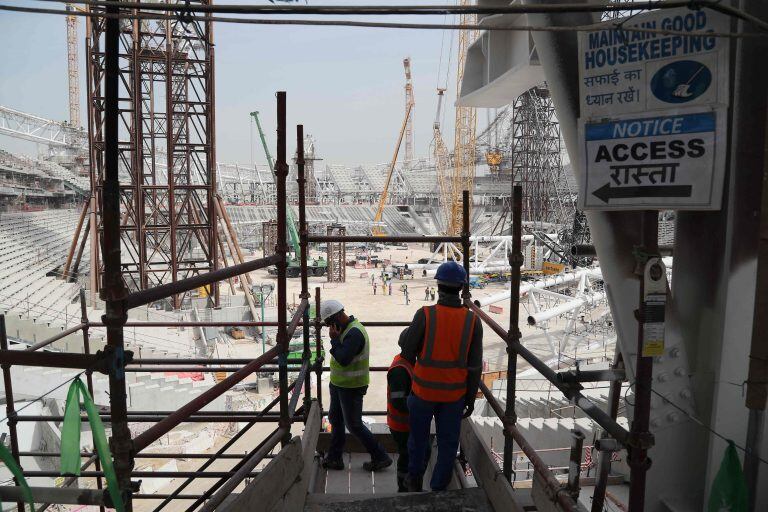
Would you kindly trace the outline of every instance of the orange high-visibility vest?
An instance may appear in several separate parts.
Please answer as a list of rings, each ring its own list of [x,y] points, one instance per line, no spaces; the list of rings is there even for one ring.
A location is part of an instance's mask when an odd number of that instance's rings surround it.
[[[412,392],[422,400],[436,402],[451,402],[459,400],[466,394],[467,362],[469,347],[473,334],[475,323],[475,314],[464,307],[452,307],[439,305],[423,307],[426,323],[423,345],[413,370]]]
[[[404,411],[396,408],[393,404],[393,399],[406,397],[405,391],[391,392],[388,384],[387,389],[387,424],[391,430],[402,432],[409,432],[409,418],[407,409]],[[409,361],[403,358],[399,354],[394,357],[387,373],[397,367],[401,367],[406,370],[411,380],[413,379],[413,367]]]

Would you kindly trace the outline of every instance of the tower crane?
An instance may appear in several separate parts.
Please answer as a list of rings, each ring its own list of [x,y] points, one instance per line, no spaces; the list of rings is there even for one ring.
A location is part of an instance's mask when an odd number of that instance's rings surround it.
[[[437,88],[438,100],[437,111],[433,127],[433,154],[440,193],[440,197],[446,212],[445,218],[447,230],[449,214],[451,207],[449,202],[452,196],[451,187],[451,176],[448,176],[448,172],[450,161],[449,153],[443,139],[440,124],[443,99],[446,88]]]
[[[73,14],[66,15],[67,35],[67,52],[68,74],[69,123],[76,128],[80,128],[80,99],[77,40],[77,17]],[[73,6],[67,3],[66,10],[72,13],[77,9]]]
[[[411,115],[407,118],[405,136],[405,157],[404,168],[409,169],[412,164],[414,156],[413,115],[411,111]],[[415,105],[412,82],[411,75],[411,61],[409,56],[403,60],[406,81],[405,84],[405,108],[407,113],[409,107],[412,111]]]
[[[462,211],[461,198],[463,189],[470,191],[470,197],[473,189],[475,173],[476,113],[476,109],[471,107],[457,107],[455,113],[454,170],[451,182],[451,190],[450,199],[445,206],[449,208],[446,222],[447,226],[446,235],[459,235],[462,226],[461,217]],[[459,39],[457,65],[457,100],[460,96],[460,90],[464,74],[467,51],[478,35],[478,30],[463,29],[459,33]],[[476,14],[465,13],[460,16],[459,24],[464,25],[474,25],[476,21]],[[460,0],[460,6],[467,6],[472,4],[472,0]]]

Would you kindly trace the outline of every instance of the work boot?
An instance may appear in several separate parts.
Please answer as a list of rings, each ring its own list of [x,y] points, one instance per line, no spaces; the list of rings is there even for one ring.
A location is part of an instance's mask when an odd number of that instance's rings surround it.
[[[363,463],[363,470],[368,471],[376,472],[384,469],[392,465],[393,461],[388,455],[383,459],[377,460],[373,460]]]
[[[423,477],[421,476],[417,477],[413,477],[409,475],[405,480],[405,484],[408,492],[423,492]]]
[[[342,470],[346,468],[342,460],[338,459],[330,459],[326,456],[327,457],[323,458],[321,463],[322,467],[331,470]]]

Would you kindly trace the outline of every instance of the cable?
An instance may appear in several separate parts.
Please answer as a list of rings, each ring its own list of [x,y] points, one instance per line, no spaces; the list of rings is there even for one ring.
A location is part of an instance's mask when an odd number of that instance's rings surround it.
[[[741,446],[713,429],[702,421],[655,390],[651,388],[651,392],[662,398],[664,402],[672,406],[681,412],[690,419],[716,436],[724,441],[731,443],[746,454],[747,450],[745,447]],[[757,459],[768,466],[768,460],[761,458],[763,457],[756,456]]]
[[[86,373],[85,371],[82,371],[50,390],[44,393],[31,401],[24,406],[14,412],[14,415],[18,415],[18,413],[40,400],[51,393],[57,390]],[[0,423],[8,420],[9,416],[7,416],[1,419],[0,418]]]
[[[548,32],[589,32],[607,29],[603,24],[572,26],[488,26],[473,24],[451,24],[447,25],[439,24],[367,22],[337,20],[260,19],[254,18],[237,18],[206,16],[195,18],[201,22],[265,25],[320,26],[330,26],[368,28],[435,30],[474,30],[497,31]],[[0,11],[77,16],[93,18],[116,18],[124,20],[135,19],[169,21],[180,21],[180,16],[155,13],[124,12],[117,15],[104,12],[87,12],[0,5]],[[694,31],[690,32],[639,27],[624,27],[624,32],[653,33],[663,35],[675,35],[689,37],[710,37],[735,38],[768,37],[768,33],[748,32],[739,33],[707,32]],[[151,4],[140,4],[145,8]],[[36,0],[40,1],[56,1],[54,0]],[[764,29],[768,30],[768,23]]]

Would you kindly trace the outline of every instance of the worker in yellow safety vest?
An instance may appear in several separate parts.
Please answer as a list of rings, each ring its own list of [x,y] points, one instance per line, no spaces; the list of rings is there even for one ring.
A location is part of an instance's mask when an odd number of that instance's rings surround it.
[[[345,428],[359,439],[371,456],[371,460],[364,463],[363,468],[367,471],[378,471],[389,467],[393,462],[362,420],[363,398],[367,391],[369,380],[369,362],[370,344],[366,328],[353,316],[346,315],[343,304],[335,300],[322,301],[320,308],[320,317],[329,330],[331,341],[330,380],[329,391],[330,397],[329,420],[332,426],[330,447],[323,461],[323,468],[339,470],[344,469],[342,454],[345,442]]]

